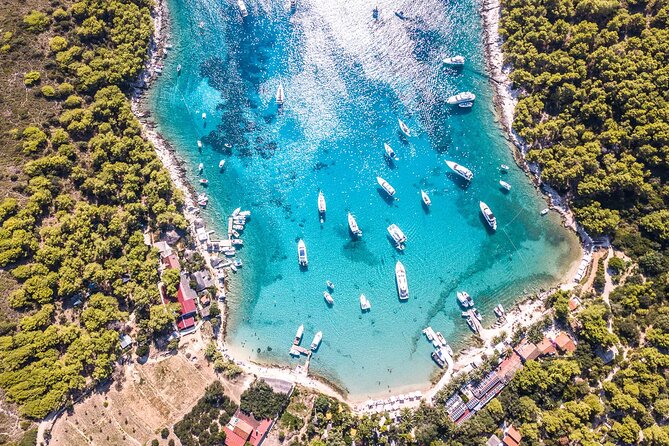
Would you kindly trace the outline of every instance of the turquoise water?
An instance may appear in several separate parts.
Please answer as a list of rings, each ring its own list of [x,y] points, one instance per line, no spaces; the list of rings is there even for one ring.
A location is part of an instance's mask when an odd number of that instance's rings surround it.
[[[287,353],[298,325],[305,324],[304,346],[321,329],[324,341],[312,360],[310,369],[340,384],[356,397],[422,387],[434,371],[429,345],[420,333],[427,324],[440,331],[454,347],[461,346],[470,334],[456,303],[455,290],[466,289],[475,299],[488,324],[493,322],[492,308],[500,302],[509,306],[522,295],[556,283],[579,254],[575,238],[560,226],[558,217],[538,215],[545,204],[514,161],[493,112],[491,87],[485,71],[480,20],[474,0],[381,2],[379,20],[372,19],[372,2],[347,0],[301,1],[292,15],[286,2],[248,2],[249,16],[242,21],[235,3],[208,0],[170,0],[174,48],[166,61],[165,73],[151,91],[152,110],[162,133],[176,148],[197,181],[197,163],[204,162],[210,203],[204,214],[220,234],[226,230],[226,215],[238,205],[254,213],[244,234],[245,246],[240,255],[246,265],[233,277],[227,343],[243,358],[296,365]],[[445,98],[465,89],[478,94],[474,108],[466,112],[446,106]],[[393,268],[399,258],[406,267],[411,299],[398,301]],[[443,160],[453,159],[471,168],[476,176],[468,187],[448,172]],[[385,227],[395,222],[409,238],[402,254],[390,244]],[[477,207],[483,199],[498,216],[498,232],[488,231]],[[467,66],[460,71],[442,67],[441,57],[459,53],[467,57]],[[310,264],[304,272],[297,265],[296,242],[300,237],[306,241]],[[365,236],[359,242],[350,239],[346,212],[353,211]],[[376,185],[377,174],[397,188],[396,200],[388,201]],[[324,191],[329,209],[324,224],[318,222],[317,191]],[[334,307],[328,308],[322,298],[326,279],[335,282]],[[285,85],[286,103],[280,114],[273,98],[280,80]],[[383,141],[390,143],[400,158],[393,166],[384,160]],[[397,119],[402,118],[417,135],[407,140],[398,133]],[[361,314],[358,297],[363,292],[373,304],[370,312]],[[428,191],[434,203],[428,213],[421,204],[420,189]],[[503,193],[497,184],[501,178],[514,185],[510,193]],[[394,10],[402,9],[410,20],[396,18]],[[499,172],[500,163],[513,166],[506,175]],[[224,172],[217,172],[220,158],[227,162]],[[182,64],[181,76],[176,74],[176,64]],[[206,143],[200,152],[196,140]]]

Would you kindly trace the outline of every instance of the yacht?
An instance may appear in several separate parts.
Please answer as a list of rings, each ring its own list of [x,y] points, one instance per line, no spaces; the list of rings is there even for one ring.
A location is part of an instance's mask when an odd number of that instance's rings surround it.
[[[409,137],[411,136],[409,127],[400,119],[398,119],[399,126],[401,131],[405,136]]]
[[[326,203],[323,192],[319,190],[318,199],[318,207],[320,218],[320,222],[323,223],[325,214],[326,212]]]
[[[300,325],[297,330],[294,340],[293,344],[295,345],[299,345],[301,341],[303,335],[304,329],[304,325]]]
[[[389,159],[396,161],[400,159],[396,156],[396,154],[389,144],[385,143],[384,142],[384,147],[386,154],[387,155]]]
[[[431,206],[431,201],[428,195],[425,191],[421,190],[421,195],[423,203],[427,206]]]
[[[285,98],[284,89],[282,83],[280,83],[277,89],[276,96],[276,102],[279,106],[283,105]]]
[[[335,286],[334,286],[333,282],[332,282],[329,280],[327,280],[326,283],[327,288],[333,291],[334,291]]]
[[[445,162],[450,169],[468,181],[470,181],[473,177],[473,173],[467,168],[452,161],[446,160]]]
[[[308,264],[308,262],[306,246],[303,240],[300,239],[298,242],[298,264],[301,266],[306,267]]]
[[[364,294],[361,294],[359,299],[360,301],[361,310],[364,311],[370,310],[371,309],[371,305],[370,301],[366,298]]]
[[[310,347],[311,347],[311,350],[314,351],[318,348],[322,340],[322,332],[320,331],[316,333],[316,334],[314,337]]]
[[[496,218],[493,213],[490,209],[484,202],[480,201],[480,209],[485,219],[490,227],[493,231],[497,229],[497,223]]]
[[[237,0],[237,4],[240,10],[240,13],[243,18],[248,16],[248,12],[247,8],[243,0]]]
[[[474,101],[476,97],[473,93],[469,92],[462,92],[448,98],[446,102],[451,105],[456,105],[460,103],[468,102],[472,102]]]
[[[407,239],[406,237],[399,227],[395,224],[391,224],[387,229],[388,232],[396,244],[397,249],[402,250],[404,249],[404,244]]]
[[[325,291],[323,293],[324,298],[328,305],[333,305],[334,303],[334,301],[332,297],[329,292]]]
[[[397,286],[398,294],[400,300],[406,300],[409,298],[408,291],[408,285],[406,273],[405,269],[403,265],[400,261],[397,261],[395,269],[395,273]]]
[[[220,160],[219,164],[218,165],[219,169],[222,170],[225,164],[225,160]]]
[[[465,291],[456,292],[457,298],[462,307],[466,308],[471,307],[473,307],[474,303],[473,300],[469,294]]]
[[[502,180],[500,180],[499,183],[499,185],[507,191],[510,191],[511,189],[511,185],[508,183]]]
[[[385,191],[390,197],[394,196],[396,192],[394,188],[385,180],[381,177],[377,177],[377,181],[378,183]]]
[[[351,233],[357,237],[362,237],[362,232],[359,228],[354,216],[349,212],[348,215],[348,223]]]
[[[443,61],[444,64],[449,65],[456,66],[460,66],[464,65],[465,61],[464,57],[460,55],[456,55],[456,56],[444,58]]]

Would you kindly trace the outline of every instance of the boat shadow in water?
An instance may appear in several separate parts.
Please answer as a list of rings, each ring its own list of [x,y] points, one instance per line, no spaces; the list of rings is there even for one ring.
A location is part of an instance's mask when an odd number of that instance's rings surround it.
[[[429,206],[425,204],[425,202],[421,200],[421,205],[423,210],[425,214],[430,214],[430,208]]]
[[[389,206],[393,206],[395,203],[395,198],[391,196],[389,196],[387,192],[381,188],[377,188],[376,190],[379,195]]]
[[[389,169],[393,170],[397,167],[395,163],[394,159],[387,157],[389,156],[384,156],[384,159],[385,163]]]
[[[452,182],[459,187],[464,190],[467,190],[470,184],[470,181],[468,181],[463,178],[455,173],[449,172],[447,172],[446,175],[447,177],[451,178]]]

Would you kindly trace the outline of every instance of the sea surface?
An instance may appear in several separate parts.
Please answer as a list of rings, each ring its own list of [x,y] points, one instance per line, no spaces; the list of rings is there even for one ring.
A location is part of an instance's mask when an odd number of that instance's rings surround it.
[[[239,255],[245,266],[231,278],[227,343],[241,357],[263,362],[296,365],[305,361],[287,355],[298,325],[306,326],[302,345],[308,346],[317,331],[323,331],[323,342],[311,360],[311,370],[341,385],[356,399],[424,387],[435,371],[430,346],[420,331],[428,325],[441,332],[455,349],[462,347],[471,335],[455,299],[456,290],[468,290],[489,325],[495,322],[492,310],[499,302],[510,308],[520,297],[557,283],[580,254],[576,238],[561,226],[557,214],[539,215],[547,205],[515,162],[494,113],[492,85],[485,68],[482,27],[476,0],[379,0],[379,18],[374,19],[372,0],[298,0],[295,12],[286,1],[247,1],[248,15],[243,20],[236,2],[217,0],[167,0],[171,15],[171,48],[162,76],[151,90],[150,107],[161,132],[185,162],[195,188],[204,190],[197,179],[208,178],[209,204],[203,215],[220,236],[226,232],[228,215],[238,206],[253,212],[243,236],[245,244]],[[393,274],[397,259],[406,267],[411,299],[400,303]],[[478,95],[470,111],[446,105],[446,97],[466,89]],[[385,230],[393,222],[408,236],[405,252],[396,251]],[[475,173],[469,186],[445,167],[447,158],[462,163]],[[498,231],[489,231],[479,211],[479,200],[486,202],[498,217]],[[306,271],[297,267],[297,239],[305,240],[310,263]],[[353,212],[364,235],[360,241],[353,240],[347,228],[347,212]],[[442,57],[462,53],[468,61],[460,70],[443,66]],[[376,176],[386,178],[398,192],[391,201],[377,185]],[[335,283],[334,306],[330,309],[323,300],[326,279]],[[328,205],[324,223],[319,222],[317,195],[322,189]],[[392,164],[384,157],[383,142],[389,143],[400,159]],[[284,85],[286,101],[281,111],[274,98],[280,82]],[[407,123],[415,136],[406,139],[398,131],[398,117]],[[361,292],[369,298],[373,309],[363,314],[358,303]],[[432,205],[428,210],[421,203],[420,189],[430,194]],[[500,178],[513,185],[508,194],[499,189]],[[500,171],[500,164],[512,166],[507,174]],[[227,161],[222,172],[217,169],[220,159]]]

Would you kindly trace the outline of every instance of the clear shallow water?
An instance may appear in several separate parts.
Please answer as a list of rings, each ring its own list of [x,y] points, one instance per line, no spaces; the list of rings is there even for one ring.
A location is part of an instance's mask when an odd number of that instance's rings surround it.
[[[575,237],[562,228],[555,216],[538,216],[545,204],[516,165],[493,114],[492,91],[485,70],[480,22],[475,1],[380,1],[380,19],[372,19],[372,2],[352,0],[300,0],[295,14],[290,14],[288,2],[248,2],[249,15],[243,22],[235,3],[206,0],[169,0],[174,48],[167,59],[165,73],[152,89],[151,105],[162,133],[177,149],[197,181],[197,163],[204,162],[210,203],[204,214],[221,235],[226,229],[226,214],[239,205],[254,212],[244,234],[245,245],[240,256],[246,265],[233,279],[234,292],[230,293],[228,343],[243,357],[263,361],[297,364],[287,353],[298,325],[305,324],[304,346],[319,329],[324,333],[322,346],[312,360],[312,370],[340,384],[356,398],[425,385],[434,369],[421,329],[429,325],[440,331],[455,348],[470,334],[456,303],[455,290],[465,289],[474,297],[488,324],[493,322],[492,308],[500,302],[510,306],[520,295],[556,283],[579,254]],[[398,302],[393,267],[399,258],[406,266],[411,300]],[[468,112],[446,106],[445,98],[465,89],[477,93],[476,105]],[[448,172],[443,160],[454,159],[472,169],[476,177],[467,188]],[[395,222],[408,236],[407,250],[398,254],[387,238],[386,226]],[[486,201],[498,217],[497,233],[488,232],[478,209],[478,200]],[[440,59],[453,53],[467,56],[467,66],[459,71],[443,67]],[[296,239],[306,241],[310,262],[307,272],[297,268]],[[362,241],[351,241],[345,213],[353,211],[364,234]],[[377,174],[397,188],[396,201],[387,201],[376,185]],[[319,223],[316,194],[323,189],[329,207],[324,225]],[[326,279],[335,282],[334,307],[329,309],[322,298]],[[280,80],[285,86],[286,104],[279,114],[273,97]],[[391,145],[401,159],[392,166],[384,160],[383,141]],[[398,133],[397,118],[403,119],[417,136],[405,140]],[[372,311],[362,315],[358,299],[362,292],[372,301]],[[428,213],[421,205],[420,188],[428,191],[434,204]],[[500,178],[514,185],[507,195],[498,187]],[[400,20],[393,11],[402,9],[411,20]],[[500,163],[513,166],[508,174],[499,173]],[[227,163],[223,174],[216,168],[221,158]],[[176,64],[182,64],[181,76],[176,75]],[[199,152],[196,140],[206,142]]]

